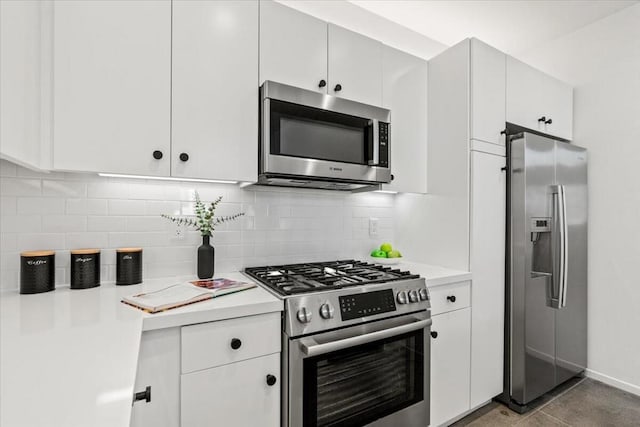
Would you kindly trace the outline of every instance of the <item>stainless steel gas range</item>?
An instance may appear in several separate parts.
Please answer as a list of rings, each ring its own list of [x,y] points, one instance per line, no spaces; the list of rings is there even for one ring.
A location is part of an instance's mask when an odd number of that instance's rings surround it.
[[[430,305],[425,280],[417,275],[391,268],[352,260],[249,268],[244,271],[284,301],[282,374],[283,380],[283,425],[290,427],[360,426],[384,426],[423,427],[429,425],[430,343]]]

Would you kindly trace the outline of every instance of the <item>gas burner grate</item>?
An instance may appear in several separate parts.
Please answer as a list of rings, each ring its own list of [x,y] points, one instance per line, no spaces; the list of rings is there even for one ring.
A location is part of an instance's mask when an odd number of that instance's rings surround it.
[[[337,289],[352,286],[403,280],[420,277],[406,271],[355,260],[336,261],[246,268],[245,273],[276,292],[283,296]]]

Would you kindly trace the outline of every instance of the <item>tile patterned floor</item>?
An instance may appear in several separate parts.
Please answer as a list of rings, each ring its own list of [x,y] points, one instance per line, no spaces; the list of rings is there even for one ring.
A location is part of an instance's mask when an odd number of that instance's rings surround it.
[[[559,390],[544,398],[535,409],[521,415],[496,402],[491,403],[453,424],[452,427],[499,427],[504,426],[533,427],[554,427],[558,426],[593,427],[640,427],[640,397],[612,387],[591,379],[575,379]]]

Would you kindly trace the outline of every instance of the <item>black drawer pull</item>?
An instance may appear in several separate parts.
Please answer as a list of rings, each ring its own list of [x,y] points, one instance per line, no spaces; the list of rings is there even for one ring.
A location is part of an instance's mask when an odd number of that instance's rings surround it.
[[[438,336],[438,332],[436,331],[431,331],[430,333],[432,338],[436,339]]]
[[[153,158],[157,160],[159,160],[163,158],[163,154],[162,151],[158,150],[155,150],[153,153]]]
[[[146,391],[138,392],[134,393],[134,397],[133,402],[142,401],[148,402],[147,403],[151,401],[151,387],[147,386],[145,390]]]
[[[240,348],[242,344],[242,342],[240,339],[234,338],[231,340],[231,344],[230,344],[232,349],[236,350]]]
[[[266,379],[267,385],[272,386],[276,384],[277,380],[275,376],[270,374],[269,373],[266,377]]]
[[[456,296],[454,295],[450,295],[452,296],[447,296],[447,300],[451,302],[451,303],[455,303],[456,301]]]

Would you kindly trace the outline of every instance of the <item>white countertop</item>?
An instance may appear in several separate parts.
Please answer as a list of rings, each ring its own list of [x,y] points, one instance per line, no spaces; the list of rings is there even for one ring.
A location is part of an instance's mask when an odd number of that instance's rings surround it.
[[[403,261],[395,265],[390,265],[390,267],[397,268],[410,271],[411,273],[418,274],[426,280],[426,284],[428,288],[466,281],[472,280],[472,273],[467,271],[456,270],[438,266],[407,261]]]
[[[181,279],[159,279],[132,286],[116,286],[108,283],[93,289],[71,290],[67,287],[59,287],[55,291],[37,295],[19,295],[17,291],[0,293],[0,425],[10,427],[54,426],[59,427],[108,427],[129,426],[140,341],[142,331],[279,311],[283,310],[283,303],[260,287],[156,314],[149,314],[119,302],[123,296],[161,288],[182,281]],[[238,280],[248,280],[240,273],[218,275]]]

